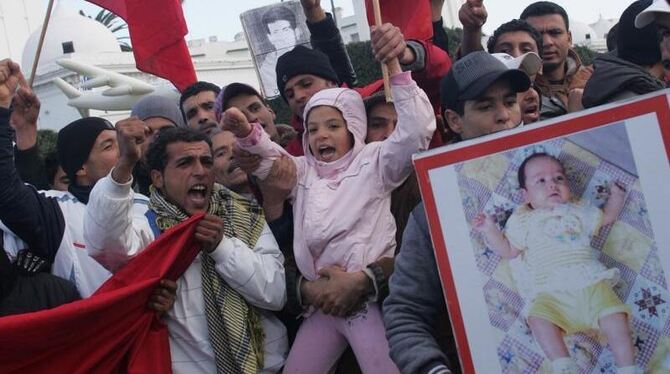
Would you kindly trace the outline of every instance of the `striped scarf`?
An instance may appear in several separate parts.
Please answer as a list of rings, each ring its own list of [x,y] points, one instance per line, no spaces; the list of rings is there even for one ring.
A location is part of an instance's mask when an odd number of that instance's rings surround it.
[[[264,335],[258,310],[252,306],[216,272],[214,260],[207,253],[201,252],[203,293],[209,335],[215,356],[217,373],[250,374],[259,372],[264,366],[263,348]],[[254,248],[264,226],[264,214],[258,205],[243,198],[222,186],[214,184],[207,213],[223,218],[224,222],[224,235],[229,238],[235,237],[243,242],[250,248]],[[157,215],[156,222],[160,230],[164,231],[188,218],[187,214],[180,208],[167,201],[152,185],[149,206]]]

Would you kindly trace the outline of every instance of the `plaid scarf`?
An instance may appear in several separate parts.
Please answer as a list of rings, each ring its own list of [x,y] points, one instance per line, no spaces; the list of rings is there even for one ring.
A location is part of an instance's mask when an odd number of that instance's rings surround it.
[[[216,272],[214,260],[207,253],[201,252],[203,293],[209,335],[215,356],[218,373],[250,374],[259,372],[264,366],[263,346],[264,335],[258,310],[252,306]],[[264,216],[260,207],[254,203],[244,199],[222,186],[215,184],[209,202],[208,213],[224,219],[224,235],[230,238],[234,237],[244,242],[250,248],[254,248],[264,226]],[[180,208],[167,201],[158,190],[151,186],[149,207],[157,214],[156,223],[162,232],[188,218],[187,214]]]

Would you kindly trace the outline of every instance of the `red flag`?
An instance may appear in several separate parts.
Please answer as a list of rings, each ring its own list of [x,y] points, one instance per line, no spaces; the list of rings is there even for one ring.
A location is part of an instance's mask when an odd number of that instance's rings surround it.
[[[147,308],[149,298],[161,279],[176,280],[187,268],[199,252],[199,246],[194,238],[195,223],[203,217],[201,213],[165,232],[139,255],[122,268],[89,298],[71,303],[52,309],[0,318],[0,373],[171,373],[171,361],[167,330],[154,311]]]
[[[188,31],[180,1],[176,0],[86,0],[114,13],[127,22],[137,68],[142,71],[162,77],[170,81],[181,91],[197,80],[191,57],[184,38]]]
[[[405,39],[422,40],[427,40],[433,37],[432,24],[432,16],[430,0],[379,0],[382,19],[382,23],[391,23],[401,29]],[[372,0],[365,0],[368,23],[370,26],[375,25],[375,20]]]

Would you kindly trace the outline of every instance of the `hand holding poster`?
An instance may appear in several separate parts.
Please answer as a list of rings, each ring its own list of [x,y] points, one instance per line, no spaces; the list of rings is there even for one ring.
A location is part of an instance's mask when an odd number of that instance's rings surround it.
[[[670,182],[669,154],[670,138],[670,112],[667,91],[628,103],[609,105],[537,125],[525,127],[422,154],[415,161],[440,274],[464,373],[550,373],[561,361],[579,373],[615,372],[625,366],[637,372],[670,373],[670,294],[667,287],[670,268],[670,234],[665,228],[670,211],[666,187]]]
[[[242,13],[240,17],[257,72],[263,93],[267,99],[279,96],[275,68],[278,58],[298,45],[304,45],[309,46],[309,31],[306,25],[306,20],[300,3],[295,1],[288,1],[250,10]]]

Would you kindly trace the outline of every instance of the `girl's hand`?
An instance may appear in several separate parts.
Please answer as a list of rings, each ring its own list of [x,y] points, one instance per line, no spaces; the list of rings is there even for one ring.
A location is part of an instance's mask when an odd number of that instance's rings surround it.
[[[230,131],[238,138],[245,138],[251,133],[252,129],[251,125],[246,118],[246,117],[238,108],[232,107],[227,110],[224,113],[221,120],[222,129]]]

